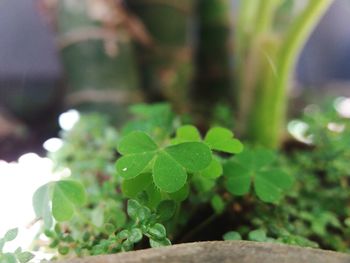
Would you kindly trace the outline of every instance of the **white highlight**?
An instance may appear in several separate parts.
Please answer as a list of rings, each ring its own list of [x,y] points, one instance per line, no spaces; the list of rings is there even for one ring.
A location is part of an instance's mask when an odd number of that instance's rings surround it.
[[[334,106],[339,115],[345,118],[350,118],[350,98],[342,97],[338,97],[334,102]]]
[[[312,135],[307,135],[307,132],[309,128],[308,124],[302,121],[298,120],[293,120],[288,123],[288,130],[291,135],[296,139],[301,142],[308,144],[312,144],[313,142],[313,140]]]
[[[78,111],[74,109],[72,109],[62,113],[59,117],[59,124],[62,129],[67,131],[72,129],[75,124],[79,121],[80,117],[80,115]]]
[[[342,133],[345,129],[345,126],[346,125],[337,123],[331,122],[327,124],[327,127],[330,131],[338,133]]]
[[[48,151],[49,152],[55,152],[59,150],[62,146],[63,145],[63,141],[59,138],[51,138],[47,140],[46,140],[43,145],[44,149]]]

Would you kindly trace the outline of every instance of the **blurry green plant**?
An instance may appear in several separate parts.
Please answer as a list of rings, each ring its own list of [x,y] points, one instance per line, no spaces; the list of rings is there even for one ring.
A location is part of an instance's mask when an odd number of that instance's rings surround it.
[[[26,263],[30,261],[30,260],[34,258],[34,255],[31,253],[26,251],[22,251],[22,247],[18,247],[14,252],[4,252],[4,247],[6,243],[15,240],[18,234],[18,228],[13,228],[15,229],[11,229],[5,233],[4,237],[0,238],[0,263]]]
[[[235,53],[237,84],[237,101],[239,116],[238,120],[240,131],[252,142],[271,148],[278,148],[282,139],[286,115],[287,103],[287,93],[297,59],[309,36],[319,20],[333,1],[329,0],[307,0],[304,9],[296,15],[292,13],[294,0],[268,0],[264,1],[246,0],[241,2],[236,25],[235,44]],[[281,22],[280,16],[288,18]]]
[[[302,121],[307,128],[306,137],[311,138],[311,144],[300,149],[296,148],[283,155],[279,155],[275,164],[275,168],[281,168],[294,176],[296,180],[293,188],[288,191],[287,198],[281,200],[278,206],[273,207],[265,203],[248,200],[241,200],[239,211],[235,213],[236,221],[245,223],[234,227],[234,231],[228,232],[223,238],[228,239],[249,239],[249,233],[257,229],[264,231],[267,237],[264,241],[273,242],[282,242],[288,244],[313,247],[318,247],[345,252],[350,252],[349,246],[350,226],[350,209],[349,205],[350,197],[349,186],[350,170],[349,165],[350,151],[348,146],[350,142],[350,131],[349,120],[341,116],[336,110],[333,103],[329,103],[321,108],[315,105],[308,107],[304,114],[299,121]]]

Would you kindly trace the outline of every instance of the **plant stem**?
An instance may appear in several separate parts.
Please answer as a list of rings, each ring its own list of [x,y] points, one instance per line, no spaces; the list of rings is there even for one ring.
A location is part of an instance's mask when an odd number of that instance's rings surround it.
[[[333,0],[309,0],[306,7],[290,26],[286,34],[281,36],[275,32],[272,26],[273,19],[276,12],[277,4],[275,0],[261,1],[258,8],[261,12],[255,20],[257,24],[254,33],[245,44],[247,46],[244,55],[240,54],[244,60],[239,61],[240,65],[239,72],[241,80],[240,87],[240,121],[244,135],[254,143],[263,145],[270,148],[276,148],[280,145],[282,132],[284,127],[287,104],[287,92],[291,76],[300,53],[308,37]]]
[[[273,142],[272,146],[277,146],[279,137],[280,129],[285,121],[287,98],[286,94],[287,92],[288,83],[293,72],[298,58],[307,39],[322,16],[334,0],[310,0],[307,6],[300,16],[295,20],[283,41],[277,57],[278,58],[277,65],[277,77],[275,85],[275,98],[273,99],[275,103],[271,105],[273,113],[271,117],[274,121],[271,129],[276,133],[271,135],[278,139]]]

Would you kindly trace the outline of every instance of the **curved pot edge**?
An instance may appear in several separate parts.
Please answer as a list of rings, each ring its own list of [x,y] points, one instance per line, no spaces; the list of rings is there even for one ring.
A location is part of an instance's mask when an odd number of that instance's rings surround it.
[[[273,262],[280,263],[297,263],[301,262],[310,263],[350,263],[350,255],[332,251],[308,248],[279,244],[262,242],[240,241],[206,241],[208,242],[185,243],[166,247],[147,249],[110,255],[96,256],[63,261],[60,263],[115,263],[119,262],[126,263],[139,263],[143,262],[156,263],[214,263],[218,262],[231,263],[269,263]]]

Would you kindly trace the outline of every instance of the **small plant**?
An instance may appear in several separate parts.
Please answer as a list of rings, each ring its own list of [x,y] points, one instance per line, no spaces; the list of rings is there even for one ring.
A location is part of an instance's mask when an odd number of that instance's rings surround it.
[[[274,168],[271,164],[276,158],[275,154],[271,151],[263,149],[252,151],[246,151],[226,163],[224,167],[225,174],[228,178],[226,184],[227,190],[234,195],[244,195],[248,193],[252,183],[254,186],[254,190],[256,194],[262,201],[274,203],[279,201],[286,191],[290,190],[293,185],[293,178],[288,174],[279,168]]]
[[[0,238],[0,263],[26,263],[30,261],[30,260],[34,258],[34,255],[31,253],[26,251],[22,251],[22,247],[18,247],[14,252],[4,252],[3,250],[6,243],[9,242],[13,241],[17,237],[18,233],[18,230],[19,229],[15,228],[10,230],[5,233],[4,237]]]
[[[203,137],[198,129],[190,124],[181,125],[183,117],[174,115],[167,104],[159,104],[151,106],[138,105],[131,108],[137,117],[125,125],[120,136],[114,131],[116,142],[102,138],[104,127],[110,127],[104,122],[95,133],[95,125],[84,125],[85,120],[90,122],[90,118],[83,116],[72,130],[64,134],[66,139],[61,150],[54,154],[57,166],[71,169],[72,177],[49,183],[39,188],[34,195],[33,204],[37,217],[43,220],[43,231],[50,240],[49,248],[54,249],[62,256],[73,254],[80,256],[114,253],[150,246],[154,247],[168,245],[179,240],[191,240],[207,225],[228,211],[229,207],[235,206],[239,197],[246,194],[247,198],[255,199],[255,194],[249,195],[250,184],[254,185],[256,196],[264,202],[276,204],[280,202],[293,183],[292,177],[280,169],[274,169],[272,163],[276,157],[271,151],[251,148],[243,150],[243,145],[229,129],[217,126],[208,130]],[[92,150],[98,152],[100,148],[109,149],[111,145],[116,145],[116,152],[110,152],[116,159],[114,173],[101,172],[105,170],[93,162],[88,166],[82,167],[78,164],[88,162]],[[188,230],[189,224],[198,216],[200,209],[208,209],[212,212],[198,221],[192,230]],[[107,167],[114,163],[109,156],[104,160],[97,158]],[[83,143],[85,136],[76,136],[78,130],[81,135],[90,134],[89,139]],[[249,233],[249,239],[261,240],[253,237],[258,235]],[[77,146],[75,151],[70,150],[73,144]],[[95,123],[103,123],[98,121],[95,115]],[[243,231],[240,236],[245,237]]]

